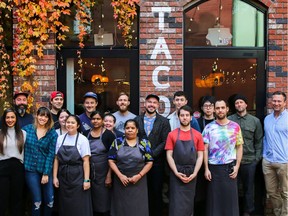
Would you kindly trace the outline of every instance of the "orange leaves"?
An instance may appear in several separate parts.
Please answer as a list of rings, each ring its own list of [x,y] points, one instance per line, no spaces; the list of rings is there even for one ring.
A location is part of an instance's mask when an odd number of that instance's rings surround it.
[[[122,36],[124,37],[125,41],[125,46],[129,48],[132,46],[131,40],[132,42],[131,30],[135,16],[137,15],[137,10],[136,6],[139,2],[139,0],[112,0],[111,6],[113,7],[114,11],[114,18],[117,19],[118,24],[117,25],[119,29],[122,29]]]

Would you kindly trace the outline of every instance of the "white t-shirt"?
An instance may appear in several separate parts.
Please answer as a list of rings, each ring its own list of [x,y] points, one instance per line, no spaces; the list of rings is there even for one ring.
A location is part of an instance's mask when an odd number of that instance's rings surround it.
[[[78,151],[82,158],[87,155],[91,156],[91,154],[89,142],[87,138],[83,135],[80,132],[79,135],[77,143],[77,147]],[[63,145],[68,146],[74,146],[76,140],[77,134],[73,135],[70,135],[68,133],[64,141]],[[62,144],[64,138],[66,134],[62,134],[64,135],[60,135],[57,140],[55,153],[57,154],[58,151]]]

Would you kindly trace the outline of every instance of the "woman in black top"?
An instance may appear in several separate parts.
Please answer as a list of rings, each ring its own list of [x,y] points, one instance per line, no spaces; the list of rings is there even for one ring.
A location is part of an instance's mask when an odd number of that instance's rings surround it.
[[[108,165],[108,160],[107,158],[110,147],[115,138],[113,132],[104,128],[103,123],[104,117],[102,113],[98,111],[93,111],[90,116],[93,127],[88,133],[87,135],[90,145],[91,152],[90,163],[90,171],[91,185],[92,199],[94,215],[110,215],[111,197],[111,193],[110,189],[112,181],[111,176],[111,171]]]

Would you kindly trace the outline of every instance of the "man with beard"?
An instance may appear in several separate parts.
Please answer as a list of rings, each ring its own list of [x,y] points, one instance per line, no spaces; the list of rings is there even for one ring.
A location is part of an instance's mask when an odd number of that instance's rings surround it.
[[[141,139],[148,139],[151,144],[152,156],[154,160],[153,166],[147,175],[148,190],[149,206],[149,216],[162,216],[162,192],[164,172],[164,168],[165,158],[164,149],[168,133],[170,132],[170,126],[168,120],[164,117],[158,114],[157,110],[159,107],[159,97],[153,94],[149,94],[146,98],[144,104],[145,112],[135,118],[139,125],[139,130],[138,134]]]
[[[244,140],[243,149],[243,155],[239,172],[238,178],[242,183],[243,187],[244,199],[244,212],[243,216],[250,216],[254,209],[254,187],[255,175],[257,163],[261,160],[262,156],[262,146],[263,132],[261,123],[259,119],[254,116],[250,115],[247,111],[247,98],[243,95],[237,94],[234,98],[234,103],[237,113],[233,114],[227,118],[239,124],[241,128],[242,134]]]
[[[178,116],[180,121],[180,128],[177,128],[169,133],[166,143],[165,149],[167,150],[166,154],[168,163],[171,169],[170,176],[170,189],[169,212],[169,216],[189,216],[193,215],[194,209],[194,200],[196,185],[196,177],[201,166],[203,161],[203,157],[204,145],[201,133],[194,129],[190,127],[190,122],[192,115],[192,110],[189,106],[185,105],[180,108],[178,112]]]
[[[115,117],[116,118],[115,129],[123,133],[124,133],[124,123],[129,119],[133,119],[137,116],[135,115],[129,111],[128,112],[128,108],[130,104],[129,96],[126,93],[122,92],[119,95],[118,99],[116,102],[116,103],[119,108],[119,110],[113,114]]]
[[[205,145],[204,159],[205,167],[205,178],[209,181],[207,195],[206,216],[239,216],[237,177],[242,157],[243,147],[242,148],[243,140],[240,126],[235,122],[228,120],[227,115],[229,109],[226,102],[222,100],[215,101],[215,110],[216,120],[208,124],[204,129],[202,134]]]
[[[28,102],[27,100],[29,93],[20,91],[18,91],[14,93],[14,97],[13,95],[15,109],[18,115],[19,124],[21,128],[25,126],[25,125],[32,124],[34,120],[33,115],[27,113]]]
[[[98,97],[96,93],[92,92],[88,92],[83,96],[84,100],[84,102],[83,104],[85,112],[80,115],[79,116],[81,123],[81,131],[84,132],[90,130],[93,126],[91,123],[91,121],[90,116],[92,112],[96,110],[98,103]]]
[[[64,102],[64,94],[62,92],[58,91],[53,91],[50,96],[51,110],[50,109],[54,123],[54,128],[56,129],[60,127],[57,116],[58,112],[62,109]]]

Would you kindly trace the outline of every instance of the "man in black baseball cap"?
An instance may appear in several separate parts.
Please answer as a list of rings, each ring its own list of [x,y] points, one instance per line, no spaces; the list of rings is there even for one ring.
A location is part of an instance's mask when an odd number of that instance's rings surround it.
[[[150,94],[146,96],[144,105],[145,109],[144,113],[136,117],[135,119],[138,123],[139,127],[139,131],[138,133],[140,138],[148,139],[151,144],[152,155],[154,160],[153,162],[153,166],[147,175],[148,192],[149,200],[149,216],[155,216],[162,215],[162,206],[163,208],[162,199],[162,193],[164,173],[165,155],[164,147],[166,142],[166,139],[170,130],[170,125],[168,120],[156,112],[159,107],[159,102],[160,100],[158,96],[154,94]]]
[[[28,100],[27,99],[29,95],[29,93],[27,92],[19,91],[15,91],[13,98],[14,104],[15,109],[18,115],[19,123],[21,128],[25,126],[25,125],[32,124],[34,120],[33,115],[27,113],[28,104]]]

